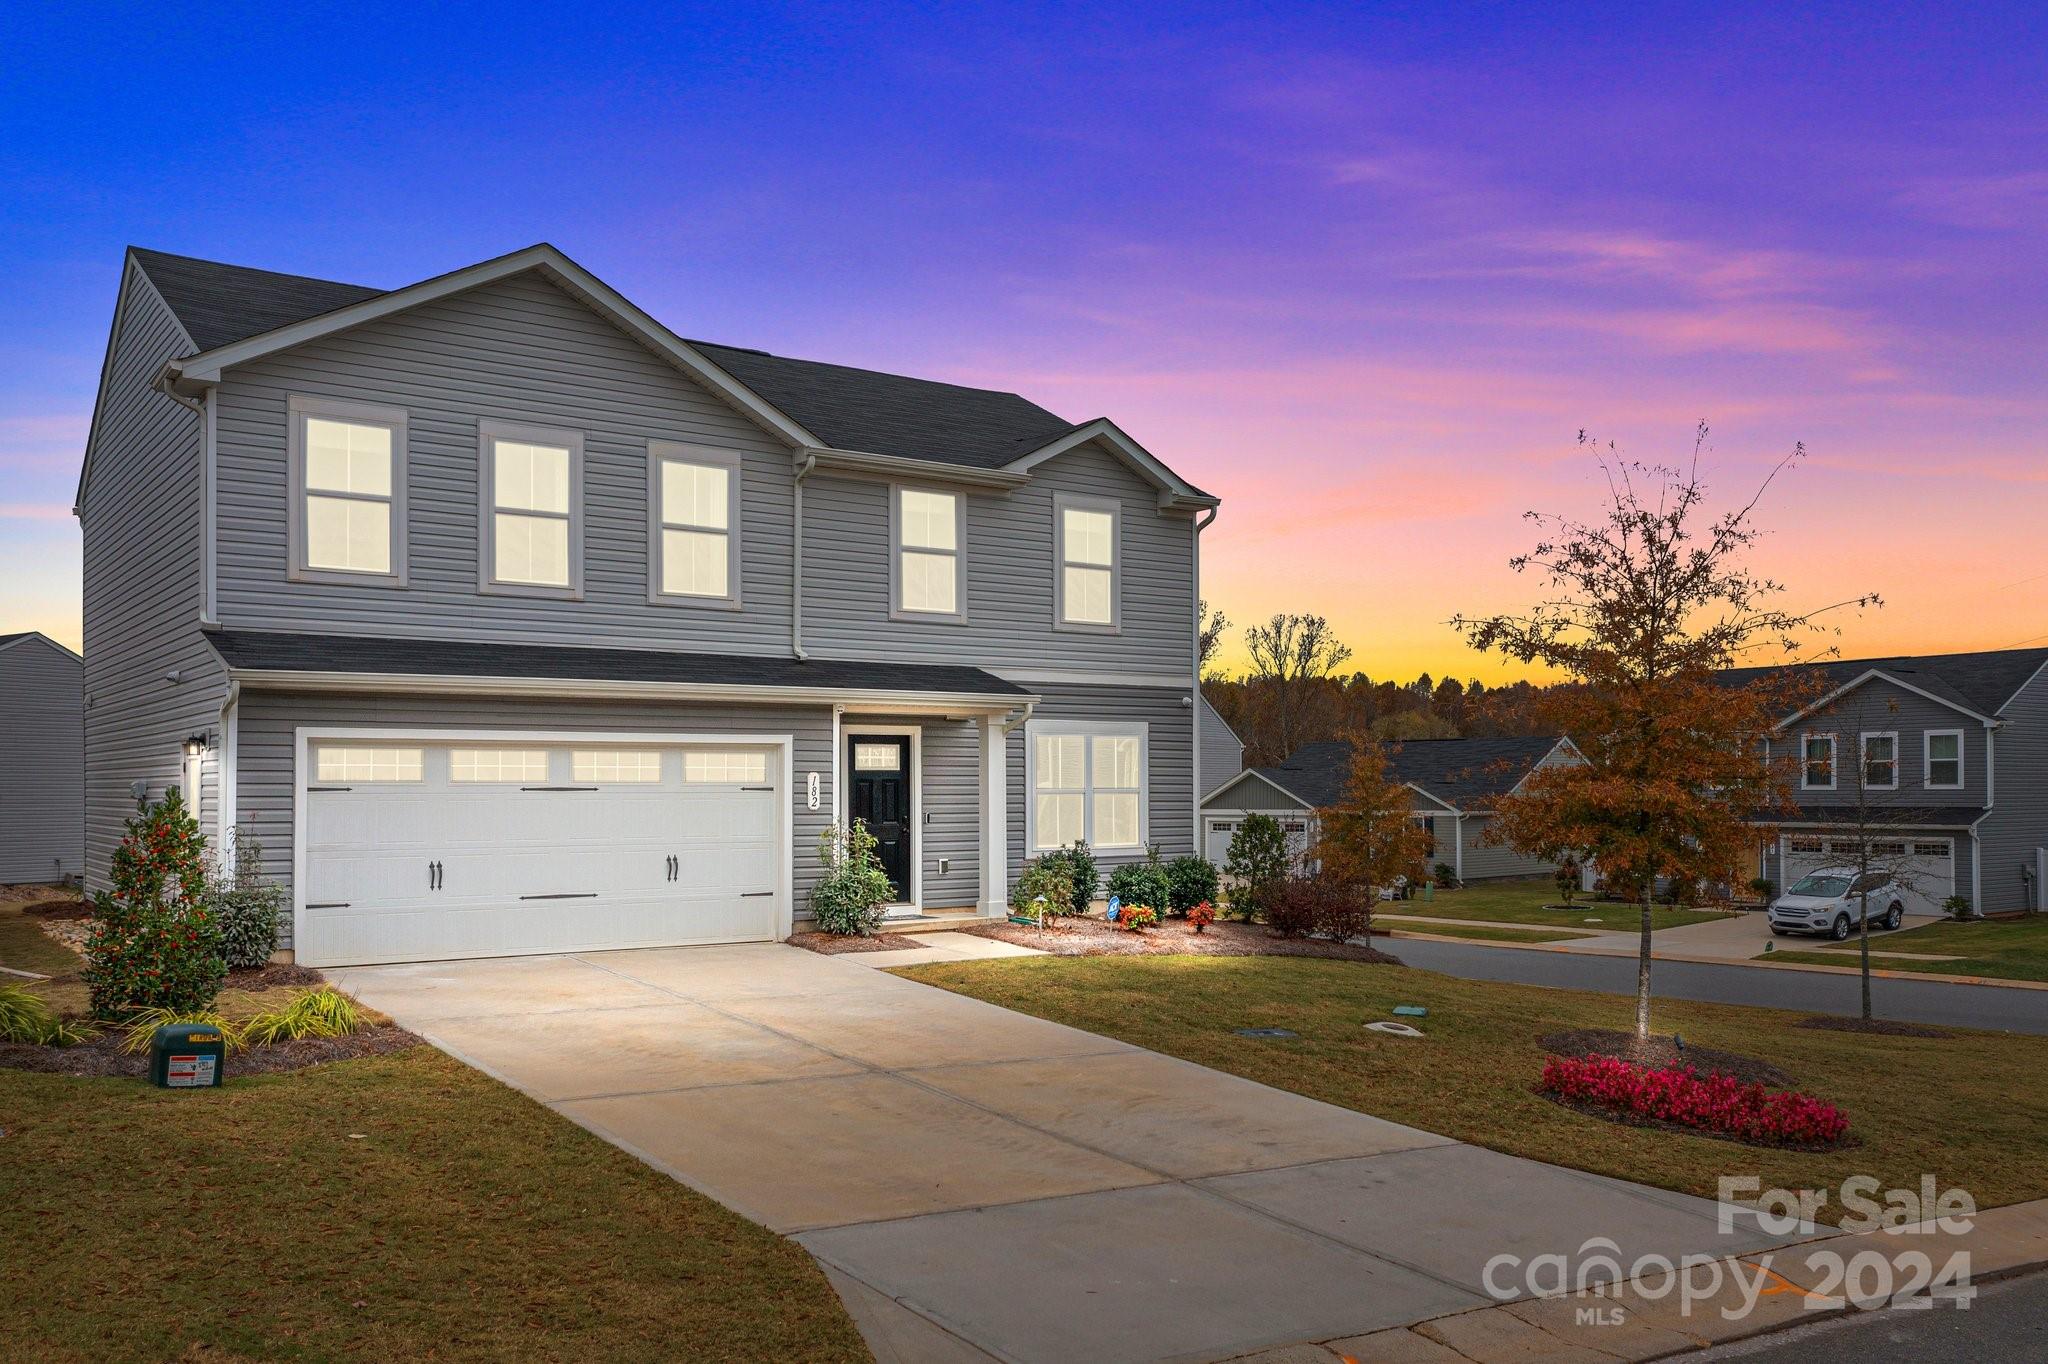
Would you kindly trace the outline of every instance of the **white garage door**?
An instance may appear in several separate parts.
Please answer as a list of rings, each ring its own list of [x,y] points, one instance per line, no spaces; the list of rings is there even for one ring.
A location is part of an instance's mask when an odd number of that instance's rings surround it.
[[[1242,824],[1242,817],[1206,819],[1205,857],[1220,868],[1226,864],[1231,841]],[[1310,842],[1309,825],[1305,816],[1273,815],[1280,822],[1289,855],[1297,860],[1306,854]]]
[[[547,741],[510,736],[461,741],[309,740],[306,759],[304,887],[295,945],[298,959],[310,965],[335,965],[773,939],[778,936],[786,877],[779,747],[737,744],[673,745]]]
[[[1899,898],[1908,914],[1941,914],[1943,901],[1955,893],[1954,844],[1949,839],[1872,839],[1871,862],[1873,869],[1895,872]],[[1786,857],[1786,888],[1811,871],[1827,867],[1853,867],[1860,864],[1856,839],[1850,838],[1801,837],[1788,839]],[[1873,901],[1872,915],[1880,909]]]

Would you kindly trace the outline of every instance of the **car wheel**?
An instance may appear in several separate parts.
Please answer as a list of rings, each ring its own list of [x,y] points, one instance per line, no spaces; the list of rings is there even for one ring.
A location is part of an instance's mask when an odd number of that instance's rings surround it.
[[[1884,922],[1884,928],[1895,931],[1901,927],[1903,919],[1903,905],[1895,901],[1891,906]]]
[[[1831,938],[1835,941],[1844,941],[1850,936],[1851,928],[1850,920],[1846,914],[1841,914],[1834,920],[1830,932]]]

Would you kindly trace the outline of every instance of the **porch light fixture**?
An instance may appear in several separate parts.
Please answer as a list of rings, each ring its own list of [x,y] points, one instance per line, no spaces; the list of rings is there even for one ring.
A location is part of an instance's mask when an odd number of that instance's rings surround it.
[[[201,733],[187,737],[183,742],[183,753],[188,758],[199,758],[210,748],[211,744],[209,735]]]

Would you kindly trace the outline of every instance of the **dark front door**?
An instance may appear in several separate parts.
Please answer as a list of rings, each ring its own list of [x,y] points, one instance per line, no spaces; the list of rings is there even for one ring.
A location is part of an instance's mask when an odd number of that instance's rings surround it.
[[[850,772],[850,818],[864,823],[876,840],[879,860],[892,881],[892,900],[906,903],[910,897],[910,874],[914,828],[909,767],[909,738],[853,735],[849,736],[847,761]]]

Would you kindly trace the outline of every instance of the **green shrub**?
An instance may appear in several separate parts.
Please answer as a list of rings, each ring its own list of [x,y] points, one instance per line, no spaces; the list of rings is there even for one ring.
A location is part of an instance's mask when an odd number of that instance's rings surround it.
[[[111,888],[95,897],[94,920],[86,945],[87,964],[81,974],[89,989],[94,1015],[114,1018],[135,1007],[162,1008],[185,1014],[204,1010],[218,994],[226,969],[218,921],[207,903],[203,837],[174,786],[160,802],[143,807],[131,821],[110,863]]]
[[[1951,895],[1944,900],[1943,908],[1950,918],[1958,922],[1970,920],[1972,914],[1971,902],[1968,897],[1960,895]]]
[[[842,935],[871,936],[877,931],[893,886],[876,853],[876,840],[863,823],[856,820],[849,827],[831,826],[821,833],[818,852],[826,870],[810,892],[810,906],[819,930]]]
[[[1090,909],[1101,884],[1101,879],[1097,860],[1085,840],[1077,840],[1069,847],[1045,854],[1045,858],[1063,862],[1068,870],[1071,883],[1070,912],[1075,915],[1085,915]]]
[[[217,1011],[209,1009],[183,1010],[165,1007],[146,1007],[130,1010],[120,1021],[123,1032],[122,1051],[133,1054],[147,1051],[157,1029],[165,1025],[182,1024],[210,1027],[221,1032],[225,1051],[232,1052],[240,1050],[244,1044],[242,1028]]]
[[[1203,856],[1185,855],[1166,863],[1165,872],[1169,888],[1170,906],[1175,913],[1184,914],[1196,905],[1215,901],[1220,896],[1220,876],[1216,867]]]
[[[1768,902],[1774,896],[1776,888],[1775,882],[1770,878],[1759,876],[1748,881],[1748,888],[1762,900]]]
[[[1455,869],[1450,863],[1438,862],[1433,869],[1433,875],[1435,883],[1439,889],[1455,889],[1458,884],[1458,877]]]
[[[323,986],[302,991],[281,1007],[260,1012],[242,1024],[241,1035],[247,1045],[267,1045],[309,1037],[327,1038],[345,1036],[360,1031],[365,1025],[361,1007],[354,999],[329,987]]]
[[[1072,859],[1065,850],[1045,854],[1027,863],[1011,889],[1010,906],[1018,915],[1042,920],[1061,917],[1070,913],[1074,901]]]
[[[1242,920],[1251,921],[1267,908],[1267,902],[1285,878],[1290,860],[1284,833],[1278,821],[1268,815],[1254,813],[1246,816],[1233,835],[1228,851],[1224,871],[1231,878],[1230,907]]]
[[[238,834],[235,872],[224,874],[217,865],[211,869],[207,884],[207,902],[219,926],[223,957],[229,969],[253,969],[266,965],[276,947],[278,931],[288,900],[285,888],[260,876],[261,846],[253,837]]]
[[[1110,874],[1107,887],[1108,894],[1124,905],[1146,906],[1156,909],[1168,906],[1171,901],[1171,890],[1165,869],[1155,861],[1119,865]]]
[[[0,985],[0,1041],[32,1045],[69,1046],[85,1041],[92,1035],[91,1029],[58,1016],[43,999],[21,985]]]

